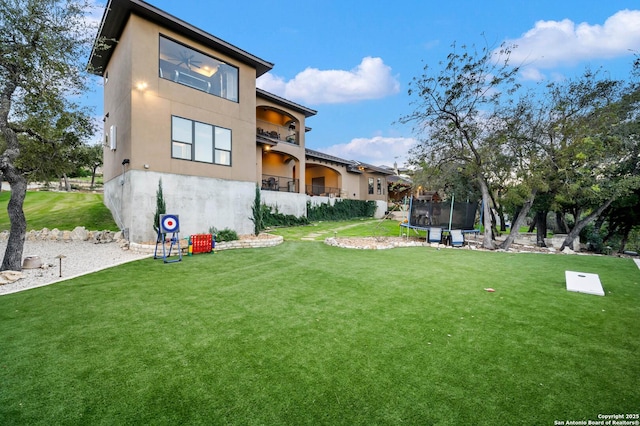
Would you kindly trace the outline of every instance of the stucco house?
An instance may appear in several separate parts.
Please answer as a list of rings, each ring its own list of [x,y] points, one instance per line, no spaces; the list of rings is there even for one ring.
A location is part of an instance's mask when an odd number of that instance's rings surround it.
[[[104,189],[105,203],[131,241],[146,241],[155,239],[152,224],[158,185],[161,179],[168,213],[179,214],[182,234],[205,232],[212,226],[233,229],[240,234],[252,233],[251,211],[256,185],[261,187],[261,199],[269,205],[277,205],[280,212],[297,216],[306,215],[306,202],[329,202],[342,197],[378,201],[380,215],[386,208],[386,176],[391,174],[383,169],[325,155],[305,148],[305,135],[310,129],[306,122],[316,111],[257,88],[256,79],[273,68],[273,64],[226,42],[141,0],[110,0],[107,4],[89,63],[91,71],[104,79]]]

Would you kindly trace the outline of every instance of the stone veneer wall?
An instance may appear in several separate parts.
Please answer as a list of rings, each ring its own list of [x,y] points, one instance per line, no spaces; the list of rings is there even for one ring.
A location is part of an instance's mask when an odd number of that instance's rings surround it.
[[[25,241],[88,241],[97,243],[126,242],[121,231],[116,232],[108,230],[97,231],[91,231],[87,230],[83,227],[76,227],[73,231],[63,230],[43,228],[42,230],[33,230],[26,232]],[[0,241],[7,241],[9,237],[9,231],[5,231],[0,232]]]

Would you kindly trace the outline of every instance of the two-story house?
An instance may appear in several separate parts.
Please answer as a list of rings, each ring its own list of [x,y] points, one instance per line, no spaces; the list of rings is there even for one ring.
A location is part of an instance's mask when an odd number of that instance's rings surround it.
[[[265,203],[278,206],[281,212],[298,216],[305,215],[308,195],[379,200],[383,212],[387,175],[384,170],[355,165],[345,168],[343,178],[333,179],[342,171],[326,167],[326,159],[319,153],[305,150],[306,119],[315,115],[316,111],[256,88],[256,79],[273,68],[273,64],[232,45],[141,0],[109,0],[89,63],[92,72],[104,78],[104,200],[119,226],[127,231],[131,241],[149,241],[155,238],[152,223],[156,205],[156,191],[161,180],[168,213],[179,214],[182,233],[206,232],[211,226],[233,229],[240,234],[252,233],[251,210],[257,184]],[[353,181],[352,176],[362,176],[365,183]]]

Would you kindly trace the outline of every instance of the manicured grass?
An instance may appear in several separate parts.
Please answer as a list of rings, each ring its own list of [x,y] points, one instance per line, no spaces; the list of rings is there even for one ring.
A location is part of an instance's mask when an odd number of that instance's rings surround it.
[[[497,253],[423,247],[373,251],[340,249],[315,242],[286,242],[275,248],[227,251],[185,258],[180,264],[147,259],[50,286],[0,297],[0,424],[123,424],[362,425],[405,424],[481,425],[551,425],[557,420],[597,419],[598,414],[637,413],[640,402],[637,383],[640,376],[640,272],[631,260],[608,257]],[[564,270],[599,273],[607,295],[601,297],[565,291]],[[493,286],[495,294],[482,290]]]
[[[293,227],[269,229],[269,233],[283,236],[286,241],[312,240],[321,241],[329,237],[358,237],[381,236],[399,236],[399,221],[395,220],[381,219],[355,219],[357,220],[337,221],[329,221],[315,222],[310,225]],[[424,237],[424,232],[418,235]]]
[[[72,230],[77,226],[83,226],[89,230],[108,230],[117,231],[118,227],[114,221],[110,211],[103,203],[103,195],[98,193],[60,192],[38,191],[28,191],[25,200],[23,208],[27,221],[27,230],[39,230],[45,227],[51,229],[56,228],[60,230]],[[1,192],[0,197],[0,230],[7,230],[11,227],[6,209],[10,196],[10,192]]]

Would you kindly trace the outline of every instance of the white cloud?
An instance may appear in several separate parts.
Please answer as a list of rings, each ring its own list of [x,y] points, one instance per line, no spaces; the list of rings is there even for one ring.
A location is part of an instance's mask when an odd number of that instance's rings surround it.
[[[528,73],[522,77],[536,80],[542,77],[538,69],[548,69],[565,65],[572,65],[582,61],[597,59],[607,59],[629,55],[640,46],[640,10],[622,10],[609,17],[602,25],[583,23],[577,24],[567,18],[561,21],[537,21],[534,27],[517,39],[507,40],[507,44],[513,44],[517,46],[511,54],[511,63],[515,65],[524,65]]]
[[[319,151],[345,159],[358,161],[376,166],[386,165],[391,167],[395,161],[400,167],[406,163],[408,152],[417,142],[414,138],[376,136],[372,138],[356,138],[345,144],[338,144],[323,148],[318,148]]]
[[[381,58],[365,57],[358,66],[351,70],[320,70],[316,68],[308,68],[296,75],[292,80],[286,81],[282,78],[269,73],[262,76],[257,80],[258,87],[288,99],[308,104],[346,103],[364,100],[381,98],[398,93],[400,89],[400,83],[391,73],[391,67],[385,65]]]

